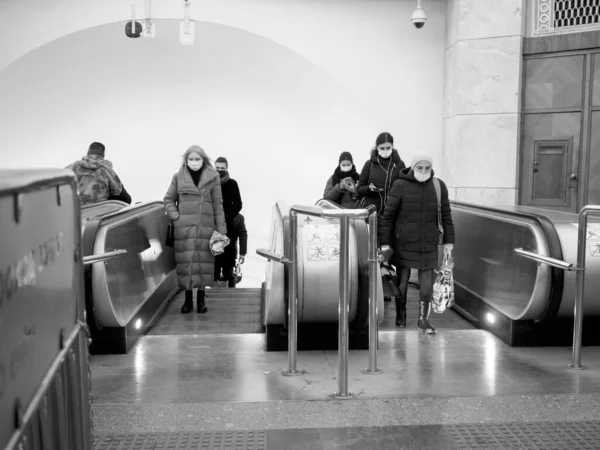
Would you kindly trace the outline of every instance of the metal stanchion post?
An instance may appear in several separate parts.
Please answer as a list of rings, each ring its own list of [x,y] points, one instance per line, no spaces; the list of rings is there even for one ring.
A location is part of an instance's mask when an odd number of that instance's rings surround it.
[[[297,370],[297,280],[298,276],[297,249],[297,213],[292,210],[289,215],[290,225],[290,231],[289,254],[287,255],[289,271],[288,286],[288,370],[282,374],[288,376],[293,376],[301,374],[305,372]]]
[[[340,221],[340,270],[339,279],[340,287],[338,337],[338,391],[335,395],[336,398],[343,399],[351,398],[352,394],[348,392],[348,349],[349,327],[348,321],[350,288],[349,269],[349,224],[350,220],[348,216],[341,216]]]
[[[370,214],[369,219],[369,310],[369,367],[362,372],[368,374],[379,374],[383,371],[377,367],[378,326],[377,319],[377,266],[378,262],[377,257],[377,228],[378,226],[377,213],[375,212]]]
[[[579,215],[578,228],[577,270],[576,275],[576,290],[574,312],[574,326],[573,339],[572,360],[568,367],[572,369],[581,370],[586,368],[581,363],[582,328],[583,314],[584,282],[585,282],[585,267],[586,251],[588,210],[584,207]]]

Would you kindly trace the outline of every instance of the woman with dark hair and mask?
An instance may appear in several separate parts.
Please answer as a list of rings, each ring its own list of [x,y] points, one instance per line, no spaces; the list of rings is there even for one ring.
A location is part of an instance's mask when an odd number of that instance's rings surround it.
[[[372,149],[370,158],[364,165],[359,177],[357,190],[358,195],[365,200],[360,206],[365,208],[370,205],[374,205],[377,209],[379,217],[381,216],[387,203],[388,195],[390,189],[394,181],[398,178],[400,171],[406,167],[405,163],[401,159],[398,152],[393,146],[394,139],[390,133],[384,132],[379,134],[376,140],[375,147]]]
[[[333,174],[328,180],[324,191],[323,198],[336,203],[345,208],[353,208],[357,194],[356,187],[359,177],[353,162],[352,155],[348,152],[341,152],[339,159],[339,163]]]
[[[175,239],[174,246],[177,278],[179,287],[185,290],[185,300],[180,312],[184,314],[193,311],[193,288],[197,288],[197,313],[207,313],[205,299],[205,287],[212,284],[214,275],[214,257],[210,248],[210,240],[215,230],[225,236],[227,232],[222,197],[220,177],[206,153],[201,147],[193,145],[183,154],[183,163],[178,172],[174,175],[170,186],[164,198],[166,213],[173,222]]]
[[[393,251],[390,260],[395,266],[398,272],[398,286],[401,296],[395,299],[397,312],[396,325],[403,328],[406,323],[406,296],[411,267],[418,270],[419,287],[419,313],[418,328],[426,334],[435,334],[436,330],[428,321],[433,293],[434,271],[438,266],[438,248],[441,228],[443,232],[444,254],[451,254],[455,236],[447,187],[441,179],[434,180],[439,184],[440,205],[439,206],[437,188],[433,179],[432,158],[427,152],[418,152],[412,158],[411,167],[402,170],[399,179],[395,181],[389,193],[389,199],[379,226],[379,241],[382,253],[389,253],[390,245]],[[440,207],[441,217],[437,214]]]

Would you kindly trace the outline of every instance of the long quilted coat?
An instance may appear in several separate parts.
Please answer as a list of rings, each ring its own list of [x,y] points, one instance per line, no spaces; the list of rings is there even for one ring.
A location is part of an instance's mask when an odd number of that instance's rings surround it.
[[[415,179],[411,169],[407,168],[400,171],[400,178],[394,182],[389,193],[388,202],[379,225],[379,245],[390,245],[394,251],[390,261],[398,268],[433,269],[438,267],[438,240],[439,236],[437,195],[431,178],[424,182],[420,182]],[[441,212],[444,235],[443,243],[455,243],[455,234],[452,219],[447,187],[443,181],[439,179],[441,191]]]
[[[174,224],[175,232],[175,240],[174,247],[178,284],[181,289],[189,290],[193,288],[203,289],[208,285],[212,284],[214,276],[214,258],[209,247],[209,240],[215,230],[224,235],[227,231],[223,209],[221,187],[218,173],[213,169],[207,166],[203,168],[198,185],[195,185],[186,167],[184,166],[173,177],[171,184],[164,198],[165,207],[167,214]]]

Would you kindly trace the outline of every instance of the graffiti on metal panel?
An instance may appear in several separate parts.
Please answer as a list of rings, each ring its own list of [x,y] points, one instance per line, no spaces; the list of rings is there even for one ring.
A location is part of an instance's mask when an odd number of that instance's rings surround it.
[[[32,286],[36,284],[36,278],[38,273],[43,271],[45,267],[51,265],[55,260],[63,251],[63,238],[64,234],[61,230],[59,234],[51,238],[34,248],[17,260],[5,268],[0,268],[0,307],[14,296],[20,288],[27,286]]]
[[[600,258],[600,223],[591,223],[593,224],[588,224],[587,229],[586,238],[588,251],[588,255],[592,257]],[[571,223],[574,227],[578,228],[578,223]]]
[[[339,260],[339,225],[328,225],[309,225],[305,227],[305,232],[308,252],[308,261],[318,261]]]

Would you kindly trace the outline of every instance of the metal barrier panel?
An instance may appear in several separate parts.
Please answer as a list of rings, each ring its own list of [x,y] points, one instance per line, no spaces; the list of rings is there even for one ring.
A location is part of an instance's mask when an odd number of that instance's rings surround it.
[[[87,336],[84,321],[83,269],[80,252],[80,212],[74,176],[69,170],[0,171],[0,245],[2,249],[0,256],[0,448],[13,449],[34,449],[91,450],[90,392]]]

